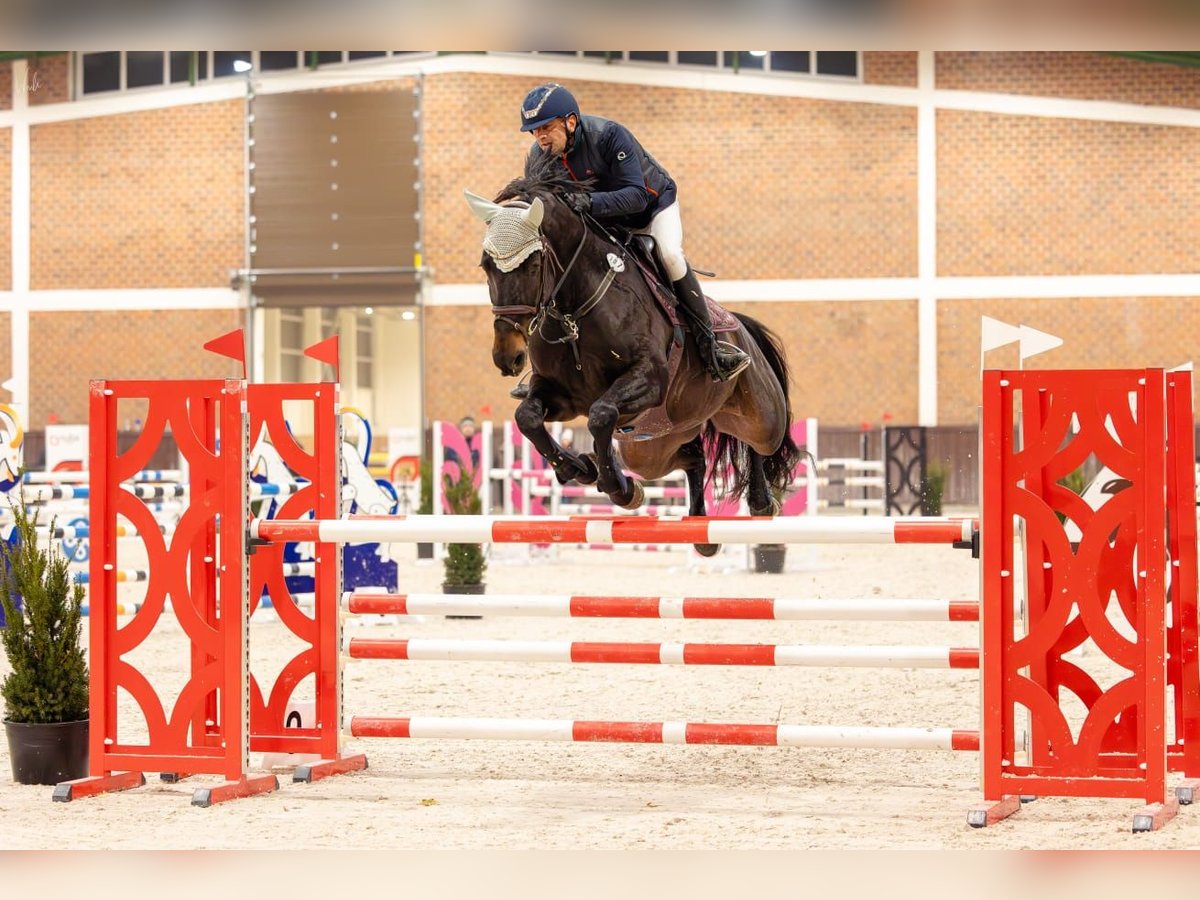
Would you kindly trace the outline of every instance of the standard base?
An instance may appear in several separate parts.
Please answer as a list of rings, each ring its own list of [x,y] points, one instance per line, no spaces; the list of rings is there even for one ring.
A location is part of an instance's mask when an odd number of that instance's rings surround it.
[[[1178,784],[1175,790],[1176,798],[1181,805],[1189,805],[1194,802],[1198,793],[1200,793],[1200,779],[1185,779]]]
[[[297,767],[293,774],[293,783],[311,783],[328,777],[368,769],[368,763],[365,754],[358,754],[333,760],[326,760]]]
[[[1021,809],[1021,798],[1015,795],[1008,795],[997,801],[988,801],[971,807],[968,811],[967,822],[969,826],[976,828],[983,828],[1005,819]]]
[[[91,776],[59,783],[55,786],[52,799],[55,802],[67,802],[105,793],[125,790],[143,786],[145,782],[145,775],[140,772],[122,772],[96,776]]]
[[[1173,798],[1162,803],[1154,803],[1147,806],[1133,816],[1132,828],[1133,834],[1158,830],[1177,815],[1179,811],[1179,801]]]
[[[277,791],[279,787],[278,778],[272,774],[262,776],[243,776],[240,780],[227,782],[208,788],[199,788],[193,793],[192,805],[207,808],[213,805],[231,800]]]

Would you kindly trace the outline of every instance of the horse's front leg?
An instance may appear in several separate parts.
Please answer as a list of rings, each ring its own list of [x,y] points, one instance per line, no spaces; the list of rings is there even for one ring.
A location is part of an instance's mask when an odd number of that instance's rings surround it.
[[[637,509],[645,501],[640,483],[626,477],[621,468],[619,456],[614,450],[612,440],[615,429],[622,416],[634,415],[661,404],[664,387],[661,379],[654,378],[646,367],[632,369],[617,378],[605,393],[592,404],[589,410],[588,427],[594,439],[594,455],[597,472],[596,482],[598,490],[608,495],[616,505],[629,509]]]
[[[588,458],[564,448],[555,441],[545,427],[549,404],[540,391],[532,388],[530,394],[517,408],[514,418],[520,431],[551,466],[560,484],[565,484],[573,480],[581,484],[593,484],[597,477],[596,468]]]

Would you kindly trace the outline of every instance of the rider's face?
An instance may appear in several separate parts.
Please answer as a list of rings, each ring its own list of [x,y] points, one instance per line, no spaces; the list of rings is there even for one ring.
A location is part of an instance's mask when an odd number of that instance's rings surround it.
[[[533,129],[532,134],[542,150],[555,155],[560,155],[564,153],[567,145],[568,133],[567,119],[560,117]]]

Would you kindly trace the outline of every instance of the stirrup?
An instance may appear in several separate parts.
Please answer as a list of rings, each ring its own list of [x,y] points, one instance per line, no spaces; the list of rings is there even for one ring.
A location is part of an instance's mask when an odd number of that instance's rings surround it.
[[[724,341],[714,341],[712,355],[713,359],[712,374],[714,381],[722,382],[731,380],[749,367],[752,361],[750,355],[731,343]]]
[[[509,396],[515,399],[523,400],[529,396],[530,390],[528,382],[521,381],[514,388],[509,391]]]

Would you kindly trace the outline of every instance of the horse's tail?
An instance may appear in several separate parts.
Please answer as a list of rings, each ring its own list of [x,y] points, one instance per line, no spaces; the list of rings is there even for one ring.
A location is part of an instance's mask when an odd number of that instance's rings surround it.
[[[794,470],[805,454],[791,437],[792,415],[789,392],[789,370],[782,344],[777,336],[759,321],[747,315],[734,313],[742,326],[757,345],[768,363],[780,387],[784,401],[785,421],[782,440],[774,452],[763,458],[764,473],[773,497],[781,499],[791,484]],[[709,422],[705,429],[704,440],[710,465],[710,478],[717,473],[723,473],[727,496],[733,499],[740,499],[749,487],[751,473],[750,446],[732,436],[721,433]]]

